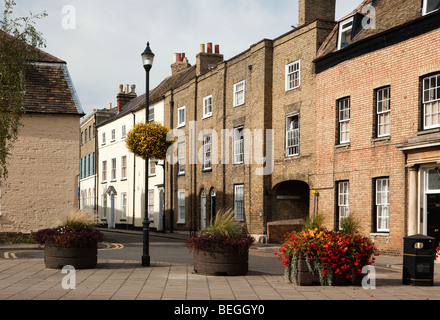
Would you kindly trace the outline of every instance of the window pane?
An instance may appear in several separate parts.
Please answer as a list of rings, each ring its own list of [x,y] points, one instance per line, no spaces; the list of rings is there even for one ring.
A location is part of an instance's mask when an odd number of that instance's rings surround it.
[[[427,2],[426,7],[426,13],[429,13],[439,8],[440,4],[440,0],[424,0]]]
[[[437,168],[428,171],[428,189],[431,190],[440,190],[440,170]]]

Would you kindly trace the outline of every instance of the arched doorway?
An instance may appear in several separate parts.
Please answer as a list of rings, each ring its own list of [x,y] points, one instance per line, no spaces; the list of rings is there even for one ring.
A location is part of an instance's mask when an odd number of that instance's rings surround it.
[[[268,213],[268,221],[267,225],[268,229],[269,241],[274,242],[283,241],[283,235],[296,230],[301,229],[309,215],[309,199],[310,189],[307,183],[296,180],[290,180],[279,183],[272,189],[270,205],[271,209]]]
[[[274,187],[273,192],[272,214],[269,221],[274,221],[298,219],[307,219],[309,212],[309,195],[310,189],[307,183],[296,180],[292,180],[286,181],[280,183]]]

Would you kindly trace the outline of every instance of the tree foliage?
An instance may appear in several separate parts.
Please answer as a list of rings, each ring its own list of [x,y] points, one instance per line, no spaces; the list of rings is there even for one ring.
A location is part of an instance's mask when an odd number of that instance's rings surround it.
[[[30,13],[28,17],[20,17],[16,18],[12,17],[14,6],[17,4],[12,0],[3,0],[4,4],[4,8],[3,15],[0,21],[0,133],[0,184],[7,176],[7,162],[13,143],[17,138],[19,130],[21,117],[25,111],[23,104],[26,87],[25,78],[26,71],[31,61],[36,61],[40,52],[38,49],[45,47],[45,42],[41,33],[36,30],[35,26],[36,20],[41,19],[47,15],[46,13],[34,14]]]

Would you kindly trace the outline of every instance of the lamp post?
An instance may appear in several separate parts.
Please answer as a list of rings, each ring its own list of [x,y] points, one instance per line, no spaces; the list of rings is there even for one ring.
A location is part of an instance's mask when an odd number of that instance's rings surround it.
[[[150,222],[148,214],[149,190],[149,180],[148,176],[149,162],[148,156],[145,160],[145,207],[144,211],[143,232],[143,245],[142,266],[146,267],[150,266],[149,243],[149,228]],[[146,72],[146,106],[145,104],[146,112],[146,116],[145,123],[148,124],[149,120],[149,74],[153,64],[154,59],[154,55],[150,48],[149,42],[147,42],[147,46],[145,50],[142,54],[142,60],[144,68]]]

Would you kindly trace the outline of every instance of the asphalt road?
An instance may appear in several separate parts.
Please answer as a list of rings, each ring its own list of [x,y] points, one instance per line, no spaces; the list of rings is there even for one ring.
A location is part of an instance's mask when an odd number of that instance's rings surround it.
[[[142,234],[130,234],[124,233],[103,231],[105,245],[100,245],[98,253],[98,259],[140,261],[143,253],[143,239]],[[184,239],[178,239],[150,233],[149,250],[151,261],[176,263],[193,264],[193,253],[188,250],[184,244]],[[250,250],[249,259],[249,273],[257,274],[261,273],[279,275],[284,274],[284,268],[281,262],[275,258],[273,254],[274,250],[270,249],[265,250],[254,248]],[[1,253],[0,258],[29,259],[43,259],[43,250],[27,250],[26,249],[5,253]]]

